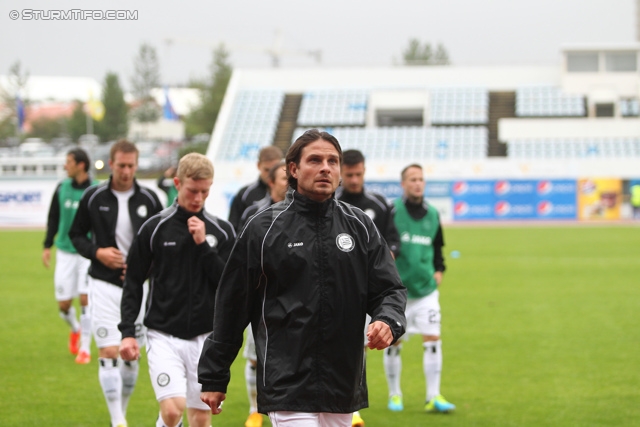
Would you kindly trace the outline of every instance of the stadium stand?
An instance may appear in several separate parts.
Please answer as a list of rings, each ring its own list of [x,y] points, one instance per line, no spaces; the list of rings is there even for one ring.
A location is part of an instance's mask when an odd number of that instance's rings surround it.
[[[623,99],[619,101],[620,116],[624,117],[638,117],[640,114],[640,101],[636,98],[631,98],[629,99]]]
[[[583,95],[565,94],[560,87],[552,86],[539,86],[525,86],[517,88],[516,95],[516,115],[519,117],[581,117],[586,116],[586,108]]]
[[[429,90],[430,94],[430,121],[432,125],[479,125],[488,123],[489,97],[487,88],[448,87],[444,88],[433,88]]]
[[[234,101],[230,119],[223,135],[223,142],[219,156],[224,160],[255,159],[260,148],[267,145],[271,145],[277,128],[282,105],[285,95],[283,91],[275,90],[241,90]]]
[[[454,127],[385,127],[363,128],[328,128],[324,129],[343,141],[344,149],[357,149],[366,153],[368,159],[377,160],[401,160],[410,159],[433,160],[462,160],[481,159],[486,157],[488,133],[487,128],[482,126],[458,126]],[[294,134],[292,141],[296,139],[307,128],[298,128]]]
[[[365,121],[369,94],[369,90],[361,89],[343,89],[339,90],[316,90],[305,92],[303,96],[297,123],[301,126],[351,126],[364,125]]]
[[[640,157],[640,137],[636,138],[570,138],[532,139],[512,140],[508,142],[507,156],[512,159],[579,159],[592,158],[596,159]]]

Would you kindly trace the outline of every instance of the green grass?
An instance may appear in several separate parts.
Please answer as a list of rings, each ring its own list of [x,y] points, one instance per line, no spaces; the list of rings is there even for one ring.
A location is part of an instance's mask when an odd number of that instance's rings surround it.
[[[386,409],[387,391],[380,352],[368,352],[368,375],[370,407],[361,412],[368,426],[628,426],[640,421],[640,329],[638,325],[640,302],[640,228],[630,226],[570,227],[446,227],[446,254],[458,249],[461,258],[447,257],[448,270],[441,288],[444,361],[442,393],[459,408],[452,415],[423,414],[425,387],[419,338],[415,337],[404,346],[402,384],[406,410],[393,414]],[[53,272],[44,268],[40,261],[42,231],[0,231],[0,311],[2,318],[0,357],[0,426],[107,426],[109,415],[98,383],[95,357],[90,365],[77,366],[66,350],[67,326],[58,318],[52,283]],[[241,356],[233,366],[232,380],[223,413],[213,419],[213,426],[243,426],[248,407],[243,377],[243,360]],[[129,427],[152,426],[158,410],[143,357],[140,377],[128,411]]]

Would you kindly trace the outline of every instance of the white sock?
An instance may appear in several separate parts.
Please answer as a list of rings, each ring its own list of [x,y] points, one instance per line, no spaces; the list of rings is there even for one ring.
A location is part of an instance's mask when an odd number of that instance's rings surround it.
[[[127,407],[131,396],[134,390],[137,380],[139,369],[139,365],[138,361],[126,361],[120,360],[120,373],[122,381],[121,401],[122,405],[122,413],[126,416]]]
[[[400,354],[402,345],[391,346],[384,350],[383,357],[383,362],[384,368],[389,390],[389,395],[402,395],[400,384],[400,380],[402,368],[402,362]]]
[[[431,341],[423,343],[424,352],[423,357],[423,368],[427,385],[427,389],[426,400],[429,401],[440,394],[440,389],[441,373],[443,361],[442,355],[441,340],[436,341]]]
[[[74,306],[71,306],[67,312],[59,311],[60,317],[69,325],[72,330],[72,332],[76,332],[80,329],[80,325],[76,317],[76,311]]]
[[[99,358],[99,381],[104,394],[113,425],[122,424],[126,423],[124,414],[122,410],[121,398],[122,392],[122,378],[120,374],[118,363],[118,359]]]
[[[92,337],[91,324],[91,320],[88,308],[88,306],[81,306],[80,325],[81,334],[80,343],[80,350],[89,354],[90,354],[91,342]]]
[[[245,375],[246,387],[249,401],[250,405],[250,414],[256,412],[257,412],[257,375],[257,371],[256,367],[252,364],[250,360],[247,360],[245,367]]]
[[[159,414],[156,423],[156,427],[168,427],[164,422],[164,421],[160,412]],[[173,427],[183,427],[183,423],[181,419],[176,426]]]

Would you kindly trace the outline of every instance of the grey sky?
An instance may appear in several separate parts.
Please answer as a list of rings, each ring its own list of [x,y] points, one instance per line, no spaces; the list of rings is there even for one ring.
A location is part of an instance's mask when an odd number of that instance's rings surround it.
[[[263,51],[273,45],[276,29],[282,32],[282,48],[292,52],[321,49],[323,66],[383,66],[393,64],[412,37],[446,45],[453,63],[460,65],[509,64],[558,64],[561,45],[571,43],[629,43],[635,41],[635,0],[485,0],[384,0],[330,0],[311,2],[306,0],[158,1],[86,1],[0,0],[0,74],[6,74],[11,64],[18,60],[33,75],[86,76],[102,81],[107,71],[117,71],[123,84],[128,88],[133,68],[133,60],[140,44],[145,41],[155,46],[160,57],[162,79],[169,84],[184,83],[191,77],[205,76],[212,57],[210,48],[204,44],[225,42],[231,52],[231,63],[236,67],[269,67],[270,59]],[[138,21],[55,21],[10,19],[10,11],[89,9],[103,10],[138,10]],[[311,56],[290,53],[282,56],[281,66],[316,66]],[[198,40],[201,44],[177,42],[170,47],[163,41],[168,37]]]

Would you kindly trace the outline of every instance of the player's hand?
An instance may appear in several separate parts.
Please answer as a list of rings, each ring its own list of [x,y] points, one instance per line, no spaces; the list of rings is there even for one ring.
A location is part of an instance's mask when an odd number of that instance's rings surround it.
[[[195,244],[200,244],[204,242],[206,238],[206,231],[204,222],[194,215],[189,218],[187,222],[188,229],[194,240]]]
[[[222,404],[226,397],[226,393],[216,392],[202,392],[200,396],[201,400],[208,405],[211,409],[211,414],[216,415],[222,412]]]
[[[121,269],[125,267],[125,260],[123,255],[121,251],[114,247],[108,247],[104,248],[99,248],[96,253],[96,257],[102,264],[111,269]]]
[[[140,353],[138,343],[136,339],[132,337],[127,337],[122,339],[120,346],[120,355],[124,361],[134,361],[139,359]]]
[[[390,327],[385,322],[379,321],[375,321],[368,325],[367,334],[367,341],[368,339],[367,347],[370,349],[374,349],[381,350],[386,348],[390,345],[393,340],[393,334]]]
[[[51,252],[49,248],[45,248],[43,251],[42,255],[42,259],[43,265],[47,268],[49,268],[50,264],[50,252]]]
[[[440,271],[436,271],[433,276],[435,280],[437,286],[439,286],[441,284],[443,276],[443,273]]]

